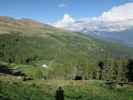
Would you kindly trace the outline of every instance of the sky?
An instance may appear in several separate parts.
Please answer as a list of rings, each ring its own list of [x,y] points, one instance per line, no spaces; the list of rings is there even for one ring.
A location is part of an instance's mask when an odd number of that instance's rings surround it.
[[[110,9],[115,6],[124,5],[122,4],[133,2],[133,0],[0,0],[0,16],[9,16],[17,18],[29,18],[43,22],[50,23],[55,22],[61,19],[64,15],[64,14],[68,14],[77,19],[88,17],[94,17],[99,16],[104,12],[108,11]]]

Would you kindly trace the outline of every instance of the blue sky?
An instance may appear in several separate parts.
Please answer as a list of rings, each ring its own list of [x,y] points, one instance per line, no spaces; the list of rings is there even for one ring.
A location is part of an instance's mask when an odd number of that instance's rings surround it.
[[[0,0],[0,16],[9,16],[17,18],[31,18],[35,20],[38,20],[44,22],[54,22],[62,18],[65,13],[69,14],[75,18],[77,19],[85,17],[92,17],[101,15],[104,11],[107,11],[112,8],[112,7],[121,5],[129,2],[133,2],[133,0]]]

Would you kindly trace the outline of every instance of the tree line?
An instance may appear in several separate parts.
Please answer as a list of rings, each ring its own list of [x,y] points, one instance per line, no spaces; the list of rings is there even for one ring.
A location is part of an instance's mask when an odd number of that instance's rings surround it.
[[[98,65],[96,69],[92,72],[92,79],[105,80],[110,80],[123,81],[127,81],[125,82],[129,81],[133,81],[133,59],[117,59],[113,60],[110,60],[110,62],[108,61],[99,61],[97,65]]]

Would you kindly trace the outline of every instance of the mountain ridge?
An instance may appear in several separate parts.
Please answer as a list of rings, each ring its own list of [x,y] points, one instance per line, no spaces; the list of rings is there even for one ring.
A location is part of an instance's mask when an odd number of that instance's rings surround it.
[[[47,27],[47,25],[41,28],[37,26],[35,29],[36,24],[32,26],[34,27],[23,27],[25,28],[15,26],[16,24],[13,26],[15,27],[9,27],[7,22],[5,25],[1,24],[0,27],[0,31],[1,31],[0,38],[0,61],[5,62],[9,64],[11,68],[16,69],[33,77],[36,78],[44,77],[48,79],[75,79],[73,78],[77,76],[75,75],[80,75],[85,78],[88,79],[92,76],[92,72],[97,69],[97,65],[99,61],[105,61],[111,59],[113,60],[121,58],[121,59],[132,58],[133,53],[132,51],[133,49],[119,44],[107,42],[96,39],[93,38],[87,35],[80,33],[73,32],[55,28],[48,25]],[[3,33],[1,30],[3,30],[3,29],[7,32],[9,33],[7,34]],[[49,67],[45,68],[43,67],[44,65]]]

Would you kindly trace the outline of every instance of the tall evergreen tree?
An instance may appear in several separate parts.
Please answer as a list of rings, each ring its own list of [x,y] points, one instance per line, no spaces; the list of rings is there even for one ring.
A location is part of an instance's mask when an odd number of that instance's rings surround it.
[[[128,80],[129,81],[133,81],[133,60],[129,59],[128,62],[127,67],[127,71],[126,76]]]

